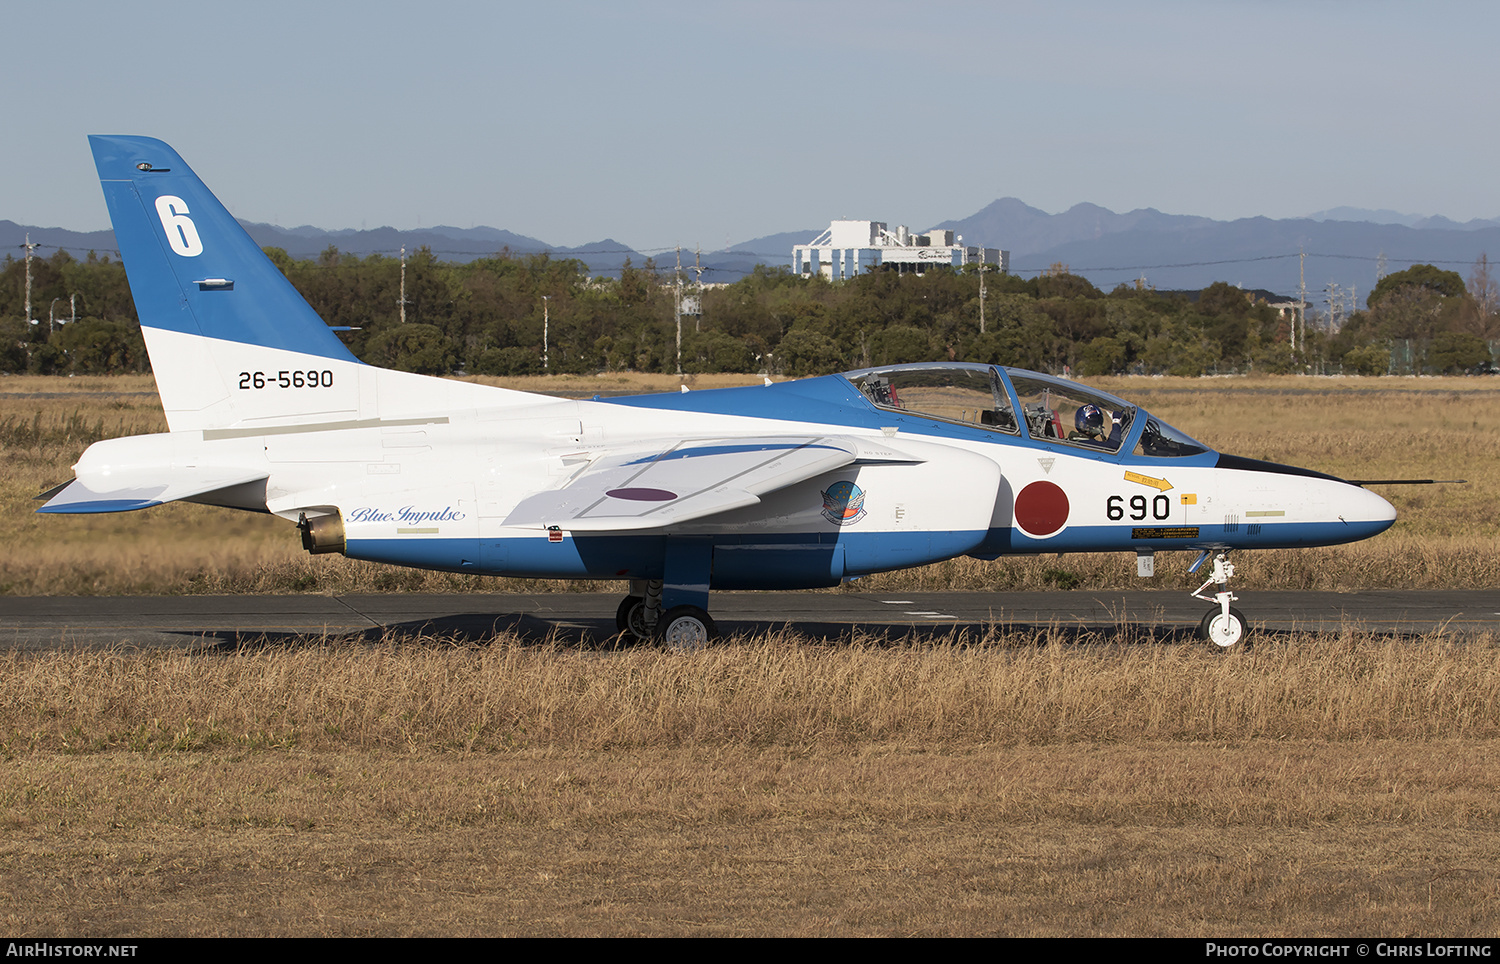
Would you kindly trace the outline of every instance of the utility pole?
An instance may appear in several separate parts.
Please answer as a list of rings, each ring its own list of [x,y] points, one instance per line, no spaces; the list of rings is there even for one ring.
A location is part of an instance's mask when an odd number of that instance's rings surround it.
[[[400,249],[400,297],[398,302],[400,315],[400,323],[404,325],[406,322],[406,310],[405,285],[406,269],[405,248],[404,243]]]
[[[550,320],[549,311],[549,306],[550,296],[543,295],[542,299],[544,302],[544,337],[543,354],[544,372],[550,373],[549,364],[549,324]]]
[[[704,269],[701,265],[701,244],[695,248],[695,264],[693,269],[695,273],[695,294],[697,301],[694,314],[695,320],[695,332],[701,331],[702,306],[703,289],[701,276]]]
[[[984,259],[983,250],[981,247],[981,258],[979,270],[979,296],[980,318],[979,330],[981,335],[985,334],[986,330],[985,303],[986,294],[985,277],[987,267],[987,263]]]
[[[1297,330],[1299,321],[1303,330],[1305,339],[1305,330],[1306,326],[1304,314],[1307,296],[1305,277],[1305,251],[1299,249],[1299,301],[1296,315],[1293,320],[1292,343],[1292,349],[1294,357],[1298,349]]]
[[[676,322],[676,372],[680,379],[682,375],[681,356],[682,325],[681,320],[682,296],[681,252],[680,244],[676,249],[676,268],[675,303],[674,310]]]
[[[41,245],[30,242],[28,232],[23,246],[26,250],[25,261],[25,315],[29,325],[34,325],[38,322],[32,318],[32,304],[31,300],[32,286],[32,250]]]

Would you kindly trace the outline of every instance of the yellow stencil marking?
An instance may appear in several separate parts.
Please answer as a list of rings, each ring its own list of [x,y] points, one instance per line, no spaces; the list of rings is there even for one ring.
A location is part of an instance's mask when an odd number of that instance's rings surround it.
[[[1163,492],[1172,488],[1171,483],[1164,479],[1159,479],[1126,470],[1124,474],[1124,480],[1151,487]]]

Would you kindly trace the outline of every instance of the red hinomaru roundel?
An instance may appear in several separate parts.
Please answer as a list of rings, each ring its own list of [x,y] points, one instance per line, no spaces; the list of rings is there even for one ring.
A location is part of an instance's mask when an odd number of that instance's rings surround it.
[[[1015,499],[1014,516],[1017,525],[1028,534],[1035,537],[1050,536],[1061,530],[1067,522],[1069,511],[1069,501],[1063,489],[1054,483],[1040,480],[1026,485]]]

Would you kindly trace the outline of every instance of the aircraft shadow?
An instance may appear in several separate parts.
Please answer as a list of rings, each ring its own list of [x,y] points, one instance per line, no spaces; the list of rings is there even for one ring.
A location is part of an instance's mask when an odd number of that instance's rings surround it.
[[[825,645],[900,646],[964,643],[977,644],[1041,645],[1055,641],[1078,645],[1106,643],[1156,645],[1198,642],[1195,626],[1124,620],[1106,627],[1034,622],[945,622],[906,624],[734,619],[717,622],[722,641],[731,643],[766,638]],[[462,613],[437,618],[393,623],[356,631],[324,633],[275,631],[203,630],[191,633],[200,650],[225,652],[283,647],[298,648],[334,645],[487,646],[501,640],[527,646],[609,651],[627,648],[611,619],[573,619],[554,621],[522,613]],[[1266,630],[1259,633],[1261,639],[1288,633]]]

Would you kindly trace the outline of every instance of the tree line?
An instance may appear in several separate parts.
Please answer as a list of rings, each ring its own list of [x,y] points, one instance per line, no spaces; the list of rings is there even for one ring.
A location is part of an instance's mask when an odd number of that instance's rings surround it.
[[[1195,375],[1230,372],[1447,373],[1489,366],[1500,331],[1500,294],[1482,256],[1466,280],[1457,273],[1423,264],[1386,276],[1335,333],[1313,320],[1295,332],[1292,314],[1221,281],[1191,294],[1124,285],[1105,293],[1061,264],[1034,278],[943,267],[919,276],[879,270],[838,284],[763,266],[733,284],[703,290],[698,314],[682,315],[680,361],[683,372],[760,372],[795,377],[898,362],[976,361],[1086,376],[1121,373]],[[314,259],[295,259],[275,247],[265,252],[327,323],[356,329],[342,335],[355,355],[374,365],[431,374],[469,373],[503,375],[621,371],[674,372],[679,362],[675,280],[652,263],[624,266],[618,278],[591,277],[582,261],[506,252],[465,263],[443,262],[423,248],[406,259],[350,256],[331,247]],[[90,252],[82,260],[60,251],[32,263],[32,326],[25,321],[25,261],[10,255],[0,267],[0,371],[83,374],[150,371],[121,261]]]

